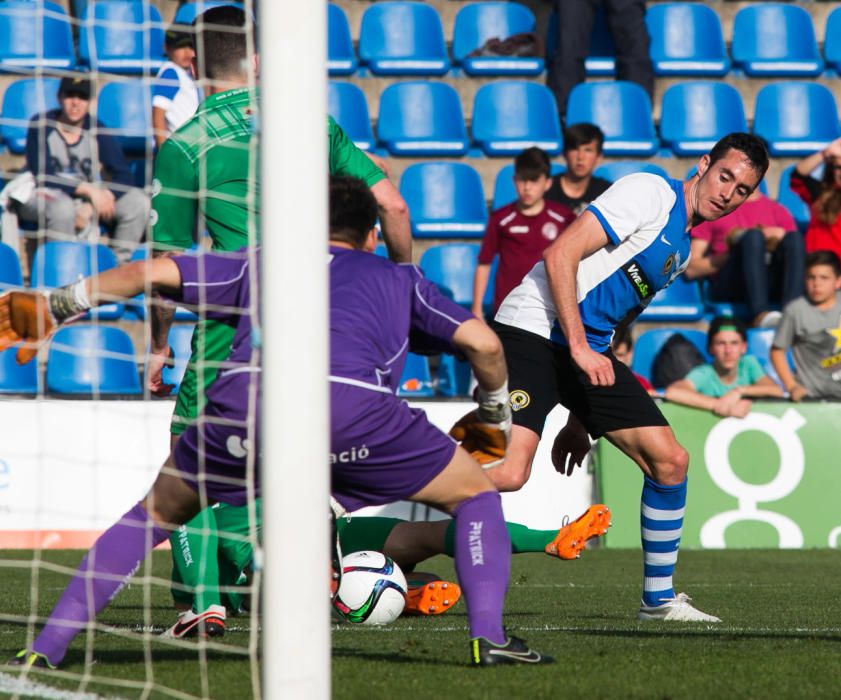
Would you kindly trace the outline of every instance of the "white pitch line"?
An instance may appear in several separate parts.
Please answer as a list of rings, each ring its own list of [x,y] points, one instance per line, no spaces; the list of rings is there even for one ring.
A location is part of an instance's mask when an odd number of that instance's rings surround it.
[[[25,676],[18,677],[0,672],[0,693],[22,698],[42,698],[50,700],[104,700],[104,696],[92,693],[63,690],[46,685],[30,679]]]
[[[714,631],[723,635],[738,634],[775,634],[780,638],[795,634],[841,634],[841,627],[811,628],[793,628],[787,629],[760,627],[743,627],[715,624],[691,623],[673,624],[669,628],[648,626],[654,631],[663,633],[667,630],[695,631],[699,632]],[[332,625],[332,632],[342,632],[346,631],[357,632],[392,633],[408,632],[443,633],[468,631],[467,625],[459,626],[437,627],[352,625]],[[576,633],[607,632],[620,633],[624,631],[637,632],[648,625],[644,623],[631,627],[594,626],[583,627],[546,625],[542,626],[520,626],[512,627],[515,631],[530,632],[565,632]]]

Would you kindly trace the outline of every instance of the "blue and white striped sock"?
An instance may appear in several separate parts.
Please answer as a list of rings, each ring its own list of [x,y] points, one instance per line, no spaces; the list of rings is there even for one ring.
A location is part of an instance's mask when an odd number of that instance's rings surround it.
[[[664,486],[645,476],[641,502],[641,535],[644,558],[644,576],[642,600],[645,605],[654,606],[661,604],[662,600],[674,597],[672,577],[677,560],[684,515],[687,491],[687,480],[676,486]]]

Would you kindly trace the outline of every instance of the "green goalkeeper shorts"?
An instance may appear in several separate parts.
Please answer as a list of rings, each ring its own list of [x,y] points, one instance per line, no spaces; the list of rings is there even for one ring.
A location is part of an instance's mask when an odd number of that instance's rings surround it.
[[[199,409],[203,407],[207,390],[217,376],[219,365],[229,357],[235,332],[233,327],[217,321],[205,320],[197,323],[191,342],[192,353],[178,392],[170,430],[173,435],[180,435],[196,419]],[[202,348],[202,335],[204,339]]]

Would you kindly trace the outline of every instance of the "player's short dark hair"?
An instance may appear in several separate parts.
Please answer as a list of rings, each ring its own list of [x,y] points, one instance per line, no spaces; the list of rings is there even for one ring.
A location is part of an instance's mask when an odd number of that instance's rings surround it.
[[[526,180],[536,180],[541,176],[549,177],[551,172],[551,163],[548,154],[542,149],[538,147],[531,147],[524,150],[515,157],[514,164],[514,174],[517,179]]]
[[[597,150],[599,154],[602,152],[605,136],[603,132],[597,125],[589,123],[583,122],[567,126],[563,131],[563,150],[566,151],[577,149],[581,146],[595,141],[597,146]]]
[[[805,268],[807,271],[813,267],[820,265],[825,265],[830,267],[836,277],[841,277],[841,261],[835,252],[827,250],[818,250],[807,254],[805,260]]]
[[[256,25],[247,21],[246,13],[238,7],[226,5],[211,8],[196,17],[193,23],[196,29],[195,45],[199,70],[205,78],[212,80],[244,75],[250,48],[256,52]]]
[[[376,223],[378,211],[376,199],[364,182],[357,178],[332,176],[330,180],[329,193],[329,239],[345,242],[355,247],[361,247],[365,242],[367,236]]]
[[[739,334],[743,341],[747,342],[747,329],[745,323],[739,319],[731,316],[717,316],[710,323],[707,336],[707,341],[708,347],[711,346],[714,337],[721,331],[735,331]]]
[[[721,138],[714,146],[709,154],[710,166],[725,156],[730,149],[737,150],[745,155],[753,168],[760,176],[758,182],[764,177],[769,165],[769,155],[764,143],[760,138],[754,135],[742,132],[733,132]]]

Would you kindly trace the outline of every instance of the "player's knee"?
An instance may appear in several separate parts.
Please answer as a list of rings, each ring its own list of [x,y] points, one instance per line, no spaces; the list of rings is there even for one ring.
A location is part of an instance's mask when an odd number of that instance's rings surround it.
[[[681,445],[675,442],[662,456],[657,462],[654,477],[657,482],[664,485],[676,485],[684,481],[687,474],[689,463],[689,454]]]
[[[523,464],[519,462],[511,456],[508,456],[502,465],[489,471],[488,474],[499,492],[505,492],[518,491],[525,485],[530,475],[530,464]]]

